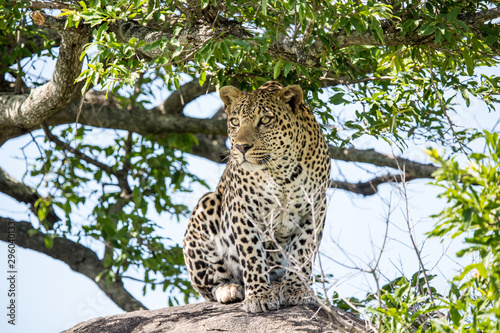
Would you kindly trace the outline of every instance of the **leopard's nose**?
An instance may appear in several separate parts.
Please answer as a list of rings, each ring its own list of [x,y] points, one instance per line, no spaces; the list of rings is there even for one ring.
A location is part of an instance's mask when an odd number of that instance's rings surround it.
[[[235,148],[239,150],[244,156],[245,154],[245,153],[253,147],[253,145],[245,144],[235,144]]]

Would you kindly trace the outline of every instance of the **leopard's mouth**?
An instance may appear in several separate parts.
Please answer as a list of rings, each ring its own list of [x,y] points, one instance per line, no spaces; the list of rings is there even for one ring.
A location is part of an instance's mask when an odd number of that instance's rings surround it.
[[[236,160],[238,165],[244,169],[248,170],[252,170],[261,169],[268,166],[268,162],[272,159],[270,154],[266,154],[258,156],[254,156],[250,155],[246,156],[240,154],[238,155]]]

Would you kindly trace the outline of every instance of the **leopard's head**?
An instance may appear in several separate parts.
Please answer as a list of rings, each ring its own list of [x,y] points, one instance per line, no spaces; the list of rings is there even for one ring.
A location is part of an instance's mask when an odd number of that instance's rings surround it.
[[[228,116],[228,134],[231,144],[231,156],[243,169],[250,170],[269,168],[280,168],[282,164],[294,157],[301,144],[299,140],[302,132],[298,119],[303,111],[303,92],[299,85],[294,85],[285,87],[274,81],[269,81],[255,91],[244,93],[232,86],[226,86],[220,89],[220,96],[225,105],[225,110]]]

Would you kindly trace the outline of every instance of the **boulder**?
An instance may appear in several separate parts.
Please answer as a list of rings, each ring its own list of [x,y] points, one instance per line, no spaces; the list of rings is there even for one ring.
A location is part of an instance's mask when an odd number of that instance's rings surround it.
[[[285,307],[277,311],[271,311],[264,313],[253,314],[244,312],[239,303],[226,305],[213,302],[206,302],[147,311],[149,310],[136,311],[123,314],[93,319],[79,324],[63,333],[146,333],[175,332],[182,333],[215,332],[247,333],[288,332],[370,332],[365,322],[354,315],[333,307],[331,312],[319,309],[317,305],[305,305]]]

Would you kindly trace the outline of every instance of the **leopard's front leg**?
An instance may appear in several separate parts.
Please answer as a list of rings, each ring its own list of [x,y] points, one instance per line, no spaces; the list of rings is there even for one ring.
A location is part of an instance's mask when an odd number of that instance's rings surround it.
[[[280,290],[280,305],[295,305],[309,303],[314,303],[315,299],[312,291],[309,285],[309,282],[316,254],[318,250],[323,230],[324,218],[322,218],[316,223],[310,215],[305,221],[302,227],[298,229],[296,233],[294,233],[289,241],[286,251],[289,258],[288,267],[283,280]]]
[[[243,278],[245,289],[245,298],[243,302],[243,309],[247,312],[265,312],[268,310],[278,310],[280,305],[278,294],[274,293],[271,287],[268,267],[266,261],[266,252],[262,240],[262,236],[258,230],[254,227],[252,222],[237,217],[233,217],[232,229],[243,274]]]

